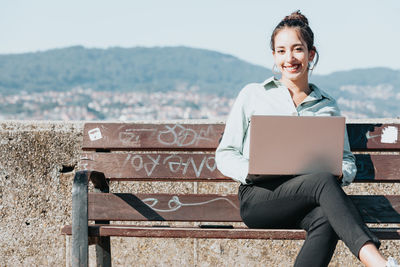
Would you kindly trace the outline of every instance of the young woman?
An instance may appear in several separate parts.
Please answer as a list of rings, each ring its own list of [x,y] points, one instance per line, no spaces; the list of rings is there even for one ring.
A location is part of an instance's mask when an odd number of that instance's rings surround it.
[[[340,186],[352,183],[356,173],[355,159],[350,151],[347,134],[345,136],[342,177],[338,178],[329,173],[299,175],[289,179],[284,177],[253,184],[248,174],[249,136],[248,131],[251,115],[333,116],[339,116],[340,112],[334,99],[316,86],[308,82],[308,74],[318,63],[318,54],[314,44],[314,37],[306,17],[297,11],[286,17],[277,25],[271,36],[271,47],[275,64],[273,69],[277,68],[281,74],[281,79],[270,78],[262,83],[249,84],[241,90],[228,117],[223,137],[216,151],[216,164],[221,173],[241,183],[239,187],[240,213],[244,223],[251,228],[301,228],[307,230],[307,237],[295,262],[295,266],[328,266],[339,238],[347,245],[353,254],[367,266],[399,266],[393,258],[385,259],[378,250],[380,243],[376,236],[366,226],[354,205]]]

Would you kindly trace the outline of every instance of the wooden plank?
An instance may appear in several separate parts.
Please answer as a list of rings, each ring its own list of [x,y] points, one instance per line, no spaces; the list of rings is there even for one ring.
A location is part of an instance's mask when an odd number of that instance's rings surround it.
[[[374,124],[347,124],[347,128],[350,144],[352,150],[359,150],[363,151],[371,149],[374,150],[400,150],[400,136],[399,132],[400,124],[383,124],[378,123]]]
[[[224,124],[183,124],[179,123],[171,124],[161,124],[107,123],[86,123],[84,127],[83,144],[82,149],[93,149],[97,148],[108,149],[147,149],[151,148],[162,149],[206,149],[215,150],[222,135],[224,128]]]
[[[80,164],[82,169],[95,170],[105,173],[106,178],[128,180],[182,180],[202,180],[206,181],[212,179],[218,179],[226,181],[231,179],[222,175],[216,168],[215,157],[214,153],[210,152],[206,153],[169,153],[165,152],[151,153],[138,153],[83,153]]]
[[[204,149],[215,150],[223,133],[225,125],[221,123],[207,124],[194,124],[180,123],[170,124],[162,123],[158,124],[128,123],[86,123],[84,127],[83,145],[83,149],[94,149],[98,148],[105,149]],[[400,124],[383,124],[379,123],[373,124],[347,124],[347,129],[352,150],[366,150],[370,149],[377,150],[400,150],[400,142],[399,133]]]
[[[125,193],[108,194],[100,193],[89,193],[89,220],[97,220],[148,221],[211,221],[233,221],[240,222],[238,199],[237,195],[182,195],[160,194],[137,194],[137,195]]]
[[[216,123],[214,124],[189,124],[183,123],[167,124],[163,123],[159,124],[127,123],[86,123],[84,127],[83,145],[83,149],[94,149],[98,148],[105,149],[204,149],[215,150],[223,133],[225,125]],[[400,150],[400,140],[399,133],[400,124],[357,124],[347,124],[347,129],[352,150],[359,150],[364,151],[369,149],[378,150]]]
[[[357,172],[356,176],[355,181],[360,182],[400,182],[400,155],[386,155],[356,154],[356,160]]]
[[[242,222],[239,212],[239,204],[237,195],[223,195],[209,194],[205,195],[195,194],[182,195],[164,194],[137,194],[119,193],[113,194],[89,193],[89,220],[107,220],[114,221],[118,220],[127,221],[187,221],[210,222]],[[353,195],[350,196],[358,208],[365,222],[370,223],[400,223],[400,196],[359,196]]]
[[[137,152],[123,153],[100,153],[86,152],[81,155],[80,169],[103,171],[106,177],[115,180],[129,180],[152,181],[168,180],[193,181],[234,181],[224,176],[217,170],[215,162],[215,154],[212,152],[199,153],[201,152],[178,152],[170,153],[164,152],[154,153]],[[357,172],[356,181],[361,182],[400,182],[400,155],[381,155],[357,154],[356,157]]]
[[[91,237],[96,237],[100,236],[100,231],[99,233],[100,228],[99,225],[95,225],[91,224],[92,225],[88,225],[88,236]],[[61,234],[66,235],[73,235],[72,230],[72,225],[64,225],[61,229]],[[94,239],[89,239],[89,245],[92,245],[98,243],[97,238],[92,238]]]
[[[210,229],[194,228],[174,227],[169,228],[161,227],[152,227],[151,231],[148,227],[120,227],[122,226],[115,227],[109,226],[111,227],[99,227],[100,235],[126,236],[149,237],[186,238],[213,238],[236,239],[240,238],[251,239],[281,239],[283,240],[288,239],[292,240],[303,239],[305,238],[305,230],[291,229],[286,230],[278,229],[271,229],[267,230],[263,229],[250,229],[246,228],[226,229]]]
[[[370,228],[375,235],[381,240],[400,240],[400,229],[398,228]]]
[[[370,196],[360,195],[350,195],[353,202],[357,207],[361,214],[365,223],[400,223],[400,195],[374,195]]]
[[[89,235],[98,236],[122,236],[129,237],[178,238],[222,238],[237,239],[241,238],[250,239],[305,239],[305,231],[300,229],[251,229],[243,227],[230,229],[222,228],[211,228],[189,227],[168,227],[146,226],[124,225],[89,225]],[[64,226],[62,229],[62,234],[71,235],[70,226]]]
[[[223,228],[207,229],[196,227],[151,227],[124,225],[109,225],[105,226],[89,226],[89,233],[94,233],[95,235],[110,236],[141,237],[164,238],[199,238],[250,239],[292,240],[300,240],[305,239],[306,234],[304,230],[296,229],[257,229],[241,228],[225,229]],[[372,232],[376,234],[380,240],[400,240],[400,228],[371,228]],[[65,226],[62,230],[63,234],[71,235],[69,226]]]

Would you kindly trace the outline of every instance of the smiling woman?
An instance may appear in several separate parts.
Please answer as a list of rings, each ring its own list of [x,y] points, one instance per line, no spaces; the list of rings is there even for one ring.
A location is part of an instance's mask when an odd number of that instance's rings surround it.
[[[316,86],[308,82],[309,71],[315,67],[318,60],[318,54],[314,44],[314,36],[306,17],[298,11],[284,18],[273,31],[271,38],[271,47],[275,64],[281,74],[281,79],[272,77],[261,83],[251,83],[241,90],[234,104],[226,122],[224,134],[216,151],[215,161],[221,173],[241,183],[239,187],[240,212],[244,223],[251,228],[301,228],[307,231],[307,237],[295,261],[295,266],[327,266],[332,258],[338,239],[342,240],[356,256],[367,266],[399,266],[391,257],[388,261],[379,253],[380,242],[364,223],[353,203],[341,187],[352,183],[356,173],[355,159],[350,150],[347,135],[345,133],[342,167],[342,174],[339,178],[328,172],[321,172],[295,175],[255,181],[253,175],[248,174],[249,156],[249,127],[252,115],[321,116],[340,116],[340,112],[334,99]],[[299,142],[303,142],[294,132],[290,137]],[[317,136],[318,130],[311,133]]]

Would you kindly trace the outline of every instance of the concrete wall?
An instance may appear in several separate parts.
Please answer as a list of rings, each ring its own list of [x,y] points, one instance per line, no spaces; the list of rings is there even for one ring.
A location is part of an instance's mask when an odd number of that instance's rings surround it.
[[[70,256],[70,238],[60,235],[60,227],[71,222],[71,189],[74,172],[68,172],[69,168],[75,166],[79,158],[83,122],[27,122],[5,121],[0,124],[0,266],[69,266]],[[301,246],[302,241],[231,240],[122,238],[112,238],[113,266],[291,266]],[[207,192],[236,193],[237,183],[220,183],[211,185],[206,183],[183,183],[178,187],[172,183],[152,184],[140,182],[127,185],[122,182],[111,184],[111,190],[125,192],[177,192],[200,193]],[[331,266],[361,266],[344,245],[340,242],[336,250]],[[350,185],[346,190],[366,194],[374,192],[399,193],[399,185]],[[398,255],[400,248],[400,241],[384,241],[381,249],[385,255]],[[91,267],[95,264],[93,246],[90,250]]]

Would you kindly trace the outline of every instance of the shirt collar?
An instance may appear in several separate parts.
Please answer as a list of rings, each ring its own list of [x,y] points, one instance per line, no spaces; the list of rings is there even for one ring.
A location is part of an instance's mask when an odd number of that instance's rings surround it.
[[[262,83],[265,89],[267,90],[272,88],[276,88],[280,86],[281,85],[283,85],[273,76],[269,78]]]
[[[315,85],[311,83],[310,84],[309,83],[311,91],[312,90],[310,94],[308,95],[304,101],[305,102],[317,100],[324,98],[332,99],[331,98],[329,95],[322,91]],[[262,83],[262,84],[266,90],[268,90],[272,88],[278,88],[279,86],[283,86],[283,84],[278,80],[274,77],[270,77]]]
[[[309,85],[311,90],[312,90],[311,92],[304,101],[307,101],[320,100],[324,98],[326,98],[332,100],[331,96],[330,96],[323,91],[321,90],[315,85],[311,83]]]

